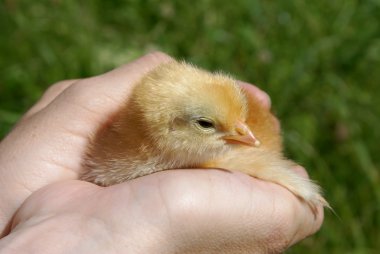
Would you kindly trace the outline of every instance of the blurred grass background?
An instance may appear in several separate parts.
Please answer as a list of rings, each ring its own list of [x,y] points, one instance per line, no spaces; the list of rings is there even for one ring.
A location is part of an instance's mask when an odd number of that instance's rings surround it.
[[[210,70],[222,70],[234,74],[237,78],[254,83],[269,93],[272,99],[274,110],[282,122],[287,154],[308,169],[311,176],[323,186],[327,197],[340,219],[328,211],[322,229],[314,236],[293,247],[286,253],[379,253],[380,249],[380,181],[379,177],[380,153],[380,91],[380,0],[261,1],[235,0],[172,1],[162,0],[141,1],[137,0],[90,1],[58,0],[4,0],[0,4],[0,137],[4,136],[21,115],[34,103],[49,85],[59,80],[84,77],[100,74],[152,50],[162,50],[173,56],[185,59]]]

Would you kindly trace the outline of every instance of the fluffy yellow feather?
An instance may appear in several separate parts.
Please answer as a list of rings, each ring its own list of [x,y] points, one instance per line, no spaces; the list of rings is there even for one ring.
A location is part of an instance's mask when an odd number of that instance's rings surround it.
[[[321,195],[319,186],[295,173],[293,168],[295,164],[283,157],[281,137],[276,127],[273,115],[253,96],[245,92],[234,79],[224,74],[207,72],[186,63],[173,61],[162,65],[150,72],[137,83],[131,97],[116,115],[100,128],[90,143],[84,163],[85,170],[81,178],[99,185],[106,186],[118,183],[163,170],[183,168],[218,168],[241,171],[257,178],[282,185],[308,204],[315,213],[317,205],[328,205]]]

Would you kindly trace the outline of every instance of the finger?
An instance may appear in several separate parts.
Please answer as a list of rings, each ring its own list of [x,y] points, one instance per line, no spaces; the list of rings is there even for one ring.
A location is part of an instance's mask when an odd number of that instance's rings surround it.
[[[269,95],[263,91],[259,88],[253,85],[242,81],[238,81],[239,84],[247,91],[252,94],[263,104],[265,108],[270,109],[271,107],[271,101]]]
[[[324,217],[324,209],[322,205],[318,206],[317,209],[317,213],[315,214],[312,213],[307,205],[304,205],[304,207],[299,208],[299,212],[296,214],[302,219],[298,220],[299,224],[291,240],[290,239],[289,247],[295,244],[309,236],[312,235],[318,231],[321,227],[323,223]]]
[[[81,111],[85,110],[87,117],[91,115],[90,120],[98,123],[104,120],[122,107],[132,91],[135,84],[148,72],[161,64],[173,60],[167,54],[156,52],[144,56],[131,63],[126,64],[105,74],[81,80],[77,82],[69,88],[65,90],[64,94],[57,99],[54,111],[60,110],[69,114],[73,114],[74,119],[82,116],[73,107],[77,108],[79,106]]]
[[[60,94],[57,87],[56,92],[52,91],[50,97],[47,93],[46,97],[51,99],[55,94],[59,94],[50,103],[37,113],[26,119],[25,124],[19,126],[18,131],[28,135],[27,133],[38,133],[38,149],[41,154],[50,155],[49,163],[55,165],[60,169],[72,169],[66,172],[69,178],[75,176],[80,169],[81,159],[80,155],[84,153],[90,136],[111,116],[123,106],[132,89],[134,84],[147,72],[162,63],[172,59],[166,55],[161,53],[153,53],[140,58],[129,64],[123,66],[105,74],[96,77],[80,80],[75,82],[64,89],[64,85],[61,86],[62,90]],[[24,145],[22,149],[31,150],[36,149],[36,143],[31,143],[29,148]],[[61,171],[57,170],[51,170],[56,173]],[[28,158],[31,162],[34,159]]]
[[[266,109],[270,110],[271,106],[271,100],[268,94],[263,91],[257,87],[251,84],[245,82],[239,81],[238,82],[244,89],[245,90],[255,96],[262,104]],[[279,120],[274,116],[273,117],[273,121],[276,128],[277,132],[280,132],[281,130],[281,125]]]
[[[289,246],[293,245],[318,231],[322,225],[324,218],[324,209],[323,205],[318,205],[316,213],[312,212],[310,208],[306,203],[302,202],[297,202],[297,208],[298,212],[296,213],[300,222],[303,222],[298,227],[290,241],[290,245]],[[296,173],[305,178],[310,178],[305,168],[297,164],[293,169]],[[296,221],[298,220],[293,220]]]
[[[160,197],[167,198],[160,202],[166,205],[166,210],[172,212],[171,225],[179,225],[185,235],[184,239],[189,239],[181,225],[185,225],[190,215],[194,224],[199,223],[198,230],[202,229],[202,225],[208,225],[204,230],[216,229],[218,233],[237,237],[242,245],[245,239],[248,246],[253,243],[262,243],[267,251],[276,248],[282,250],[316,232],[321,226],[323,219],[323,208],[319,206],[316,217],[306,203],[302,202],[290,192],[278,185],[253,178],[239,172],[228,172],[220,170],[209,169],[205,170],[183,169],[165,171],[130,181],[132,185],[144,182],[150,188],[132,188],[141,191],[141,197],[146,197],[148,191],[159,189]],[[196,181],[197,188],[193,188]],[[153,182],[158,181],[158,186]],[[274,254],[280,251],[273,251]],[[234,205],[230,206],[232,201]],[[211,238],[206,240],[210,242]]]
[[[85,79],[79,80],[73,83],[63,83],[52,89],[46,95],[34,110],[28,114],[31,115],[44,109],[44,114],[40,116],[44,119],[54,119],[49,121],[51,129],[55,128],[58,130],[63,128],[71,133],[84,137],[88,137],[88,135],[92,133],[113,114],[121,108],[125,103],[137,81],[146,73],[162,63],[172,60],[168,55],[157,52],[142,57],[131,63],[122,66],[105,74]],[[51,101],[54,96],[56,97]]]
[[[304,167],[303,167],[299,165],[295,165],[297,166],[293,167],[293,169],[296,173],[305,178],[309,178],[309,176],[307,172]]]
[[[23,118],[27,118],[33,115],[38,112],[44,108],[49,104],[60,94],[78,80],[79,79],[74,79],[72,80],[66,80],[58,82],[49,87],[45,92],[40,99],[33,107],[29,109],[25,115],[24,114]]]
[[[19,164],[29,161],[35,161],[33,153],[28,152],[38,149],[39,153],[49,157],[49,163],[55,165],[60,169],[72,169],[69,171],[65,171],[69,177],[74,177],[72,173],[76,173],[80,169],[81,159],[78,155],[83,154],[88,142],[89,136],[93,133],[115,112],[122,107],[134,84],[147,72],[163,62],[171,60],[170,57],[162,53],[153,53],[140,58],[129,64],[116,69],[103,75],[87,79],[77,81],[72,84],[64,83],[54,88],[47,94],[38,107],[42,108],[44,104],[48,104],[41,110],[35,109],[35,114],[25,120],[25,124],[16,126],[15,131],[9,136],[19,136],[24,135],[33,139],[33,142],[21,145],[14,142],[8,145],[12,147],[19,145],[31,158],[24,158],[19,160]],[[61,171],[57,169],[56,171],[52,170],[51,174],[56,174]],[[29,168],[26,164],[18,168]],[[33,138],[38,135],[38,139]],[[54,96],[54,100],[50,101]]]

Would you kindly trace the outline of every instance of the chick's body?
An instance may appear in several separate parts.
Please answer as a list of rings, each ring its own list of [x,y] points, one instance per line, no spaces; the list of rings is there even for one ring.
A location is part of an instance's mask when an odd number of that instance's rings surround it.
[[[244,92],[231,77],[220,74],[213,74],[184,63],[173,61],[158,67],[146,75],[135,87],[131,97],[122,109],[99,130],[91,141],[84,164],[85,170],[82,179],[104,186],[114,184],[162,170],[180,168],[219,168],[242,171],[254,177],[280,184],[308,203],[314,209],[319,204],[327,204],[320,195],[318,186],[292,172],[293,163],[283,158],[281,137],[276,127],[274,117],[255,97]]]

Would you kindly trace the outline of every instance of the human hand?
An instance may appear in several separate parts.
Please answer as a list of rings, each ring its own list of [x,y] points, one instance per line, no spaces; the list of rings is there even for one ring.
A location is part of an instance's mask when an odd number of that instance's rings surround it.
[[[240,173],[215,170],[181,170],[165,171],[106,188],[99,187],[85,182],[68,180],[78,179],[81,161],[89,137],[128,97],[133,84],[146,72],[169,58],[161,54],[152,54],[100,76],[82,80],[61,82],[49,89],[43,97],[23,118],[15,128],[0,144],[0,182],[3,190],[0,196],[1,227],[6,235],[5,227],[21,204],[28,198],[13,220],[13,231],[0,241],[0,248],[17,247],[20,253],[23,247],[47,251],[47,247],[53,248],[57,254],[60,247],[77,252],[87,252],[91,250],[102,252],[109,247],[118,252],[126,250],[137,252],[171,253],[178,252],[203,252],[240,251],[272,252],[280,251],[318,230],[323,220],[323,212],[320,208],[316,219],[309,209],[288,191],[280,186],[255,179]],[[248,88],[269,105],[268,96],[253,87]],[[66,246],[58,245],[64,241]]]

